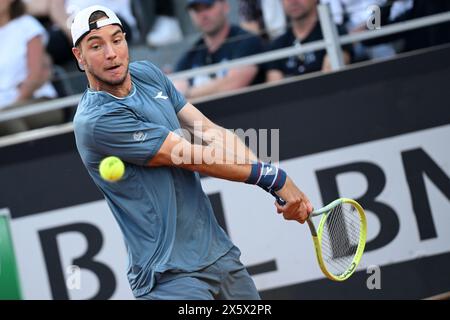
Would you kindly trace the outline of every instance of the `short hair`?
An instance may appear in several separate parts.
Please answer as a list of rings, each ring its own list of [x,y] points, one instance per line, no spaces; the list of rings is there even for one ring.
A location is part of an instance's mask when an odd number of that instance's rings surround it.
[[[89,22],[90,24],[95,22],[103,18],[109,18],[106,13],[100,10],[97,10],[92,13],[89,18]]]
[[[100,10],[97,10],[92,13],[89,18],[89,24],[94,23],[103,18],[109,18],[105,12]],[[82,37],[80,37],[75,46],[79,49],[81,50],[81,45],[80,47],[81,41],[84,37],[83,35]]]

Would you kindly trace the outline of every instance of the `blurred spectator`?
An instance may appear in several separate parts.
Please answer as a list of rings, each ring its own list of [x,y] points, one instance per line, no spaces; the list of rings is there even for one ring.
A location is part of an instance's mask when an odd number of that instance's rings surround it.
[[[51,70],[49,60],[45,52],[45,45],[47,38],[46,32],[36,19],[25,14],[25,7],[21,0],[0,1],[0,39],[2,39],[2,49],[0,53],[0,109],[4,110],[19,107],[31,102],[44,99],[55,98],[57,94],[54,88],[48,81],[51,76]],[[29,129],[36,123],[42,121],[54,122],[62,121],[62,112],[58,111],[36,116],[31,119],[21,119],[0,123],[0,134],[12,133]]]
[[[380,6],[384,4],[387,0],[320,0],[320,3],[329,5],[334,21],[338,25],[344,25],[349,32],[356,31],[361,31],[366,30],[366,22],[370,17],[371,13],[368,9],[370,6],[375,5]]]
[[[262,40],[258,37],[247,32],[237,26],[230,25],[227,15],[230,9],[227,0],[188,0],[188,8],[192,21],[202,32],[203,38],[198,41],[191,50],[184,55],[176,66],[176,71],[180,71],[227,61],[263,52]],[[178,80],[174,82],[177,88],[189,98],[194,98],[228,91],[244,87],[253,83],[262,82],[264,76],[257,65],[250,65],[227,70],[222,70],[210,75],[203,75],[184,81]]]
[[[145,13],[147,21],[150,21],[151,29],[147,34],[146,39],[147,44],[151,47],[159,47],[175,43],[181,41],[183,36],[181,28],[178,20],[175,16],[175,13],[173,0],[154,0],[146,2],[147,11]]]
[[[401,22],[440,13],[450,11],[450,0],[393,0],[390,1],[392,5],[382,8],[382,25],[392,23]],[[438,45],[450,42],[450,21],[429,27],[417,29],[403,33],[391,36],[391,39],[395,40],[400,38],[404,40],[404,45],[401,51],[409,51]]]
[[[131,10],[130,0],[37,0],[26,0],[27,12],[32,15],[38,18],[47,29],[49,34],[49,41],[47,46],[47,50],[55,64],[63,65],[74,60],[71,50],[72,46],[70,31],[70,27],[73,15],[80,10],[92,5],[104,5],[118,13],[126,33],[126,37],[128,41],[132,41],[134,31],[136,31],[136,22]]]
[[[248,31],[266,37],[265,30],[265,26],[263,17],[261,4],[261,0],[239,0],[239,14],[240,24],[242,28]]]
[[[386,0],[319,0],[323,4],[329,4],[334,21],[338,25],[343,25],[346,29],[348,33],[355,33],[365,31],[367,30],[367,22],[372,16],[372,6],[382,7],[386,2]],[[389,43],[383,43],[373,46],[365,46],[360,43],[355,43],[353,47],[354,57],[353,61],[360,61],[368,59],[385,58],[393,56],[396,54],[393,44]]]
[[[239,0],[239,14],[241,23],[241,27],[250,32],[260,35],[266,39],[272,39],[284,33],[286,26],[286,17],[281,2],[278,0]]]
[[[269,49],[274,50],[292,46],[300,46],[305,43],[311,42],[323,39],[321,28],[319,21],[317,9],[318,0],[282,0],[284,9],[291,22],[291,27],[281,36],[272,42]],[[267,75],[267,81],[276,81],[288,76],[293,76],[318,71],[329,71],[331,68],[328,57],[324,49],[319,51],[306,53],[284,59],[274,61],[266,63]],[[343,53],[345,63],[350,63],[351,57],[351,47],[346,46]],[[345,34],[346,32],[342,26],[338,28],[340,34]]]

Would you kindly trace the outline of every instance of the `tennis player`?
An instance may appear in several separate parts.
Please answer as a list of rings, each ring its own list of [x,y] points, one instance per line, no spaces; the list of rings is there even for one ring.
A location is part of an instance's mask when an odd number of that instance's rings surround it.
[[[121,23],[114,12],[102,6],[93,6],[80,11],[72,23],[73,53],[81,69],[85,71],[90,86],[81,98],[74,120],[74,129],[78,151],[91,177],[103,194],[122,231],[128,252],[129,263],[127,273],[133,294],[139,299],[260,299],[254,283],[240,260],[240,252],[217,223],[209,200],[201,187],[199,173],[224,179],[258,185],[268,191],[274,191],[288,202],[283,206],[276,204],[277,210],[286,219],[304,222],[312,210],[309,200],[296,186],[283,170],[270,164],[259,162],[255,155],[234,135],[211,122],[176,90],[169,79],[156,67],[148,62],[129,63],[129,51]],[[109,183],[101,179],[98,169],[100,161],[111,154],[126,161],[126,173],[120,182]],[[202,145],[192,144],[177,133],[182,127],[193,132],[200,123],[202,129],[194,133],[202,138]],[[226,148],[225,139],[231,135],[238,148]],[[227,161],[231,155],[234,161]],[[214,159],[206,159],[206,154]]]

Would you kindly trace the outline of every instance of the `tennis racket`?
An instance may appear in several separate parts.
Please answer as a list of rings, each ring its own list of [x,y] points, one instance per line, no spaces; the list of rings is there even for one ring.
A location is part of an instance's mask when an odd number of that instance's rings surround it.
[[[345,198],[340,198],[321,208],[312,212],[307,220],[312,236],[318,263],[325,276],[331,280],[338,281],[343,281],[349,278],[354,272],[362,257],[366,241],[367,229],[366,217],[363,209],[360,204],[351,199]],[[277,200],[278,203],[283,206],[287,203],[273,192],[271,192]],[[317,228],[315,227],[312,218],[322,216]]]

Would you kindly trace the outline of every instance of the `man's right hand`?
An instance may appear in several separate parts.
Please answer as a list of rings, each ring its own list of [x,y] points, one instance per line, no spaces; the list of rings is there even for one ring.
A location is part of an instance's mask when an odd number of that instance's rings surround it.
[[[313,210],[313,207],[306,195],[301,191],[299,189],[291,179],[288,176],[286,182],[282,189],[276,192],[282,199],[286,201],[286,205],[282,206],[275,201],[275,205],[279,214],[283,214],[283,217],[287,220],[296,220],[302,224],[306,221]]]

